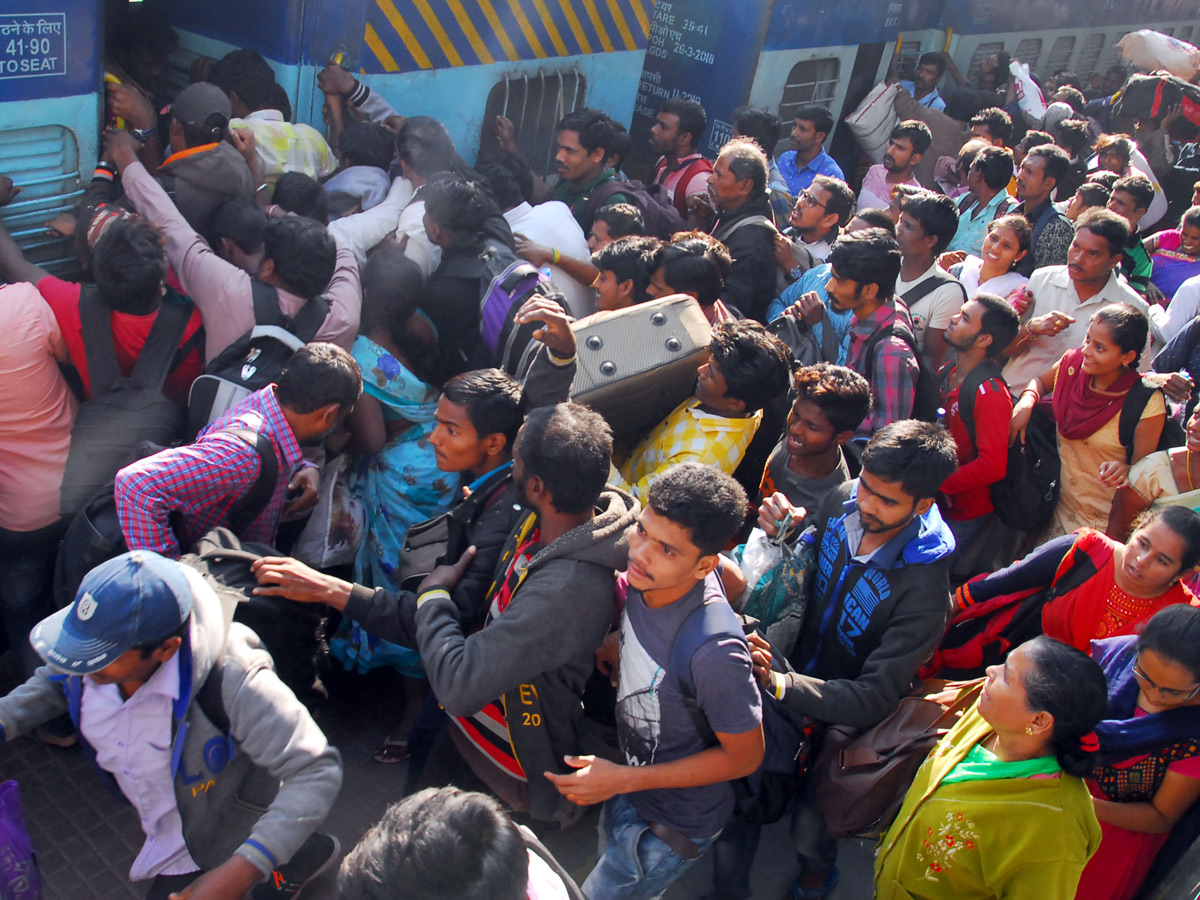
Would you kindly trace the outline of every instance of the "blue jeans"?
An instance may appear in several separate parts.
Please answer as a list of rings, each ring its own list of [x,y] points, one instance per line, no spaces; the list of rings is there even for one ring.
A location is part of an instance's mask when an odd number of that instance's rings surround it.
[[[648,826],[626,795],[618,795],[604,803],[599,829],[604,843],[603,854],[582,886],[582,891],[589,900],[652,900],[661,896],[672,883],[696,861],[680,856],[649,830]],[[702,856],[716,839],[715,834],[706,838],[693,840]]]

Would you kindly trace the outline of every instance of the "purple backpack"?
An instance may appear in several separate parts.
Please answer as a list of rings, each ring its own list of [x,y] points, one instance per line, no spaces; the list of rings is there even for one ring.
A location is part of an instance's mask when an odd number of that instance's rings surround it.
[[[0,900],[39,900],[42,896],[42,879],[23,818],[17,782],[8,781],[0,784]]]

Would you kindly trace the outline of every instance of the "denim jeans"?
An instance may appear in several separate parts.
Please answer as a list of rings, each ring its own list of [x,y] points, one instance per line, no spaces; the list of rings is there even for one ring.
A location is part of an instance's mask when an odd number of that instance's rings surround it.
[[[661,896],[671,884],[695,862],[679,855],[649,830],[648,826],[626,795],[618,795],[605,802],[601,816],[600,829],[603,846],[601,857],[581,888],[584,894],[590,900],[652,900]],[[702,856],[716,839],[715,834],[706,838],[693,840]]]
[[[0,528],[0,622],[11,650],[16,654],[24,677],[29,677],[42,662],[29,643],[29,633],[40,620],[54,612],[55,608],[51,594],[58,545],[70,520],[65,518],[44,528],[28,532],[15,532]]]

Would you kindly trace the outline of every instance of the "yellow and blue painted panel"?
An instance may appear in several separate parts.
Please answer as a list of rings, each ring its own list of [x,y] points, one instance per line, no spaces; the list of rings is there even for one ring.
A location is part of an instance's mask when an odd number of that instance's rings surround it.
[[[438,69],[645,49],[656,0],[369,0],[361,66],[369,74]]]

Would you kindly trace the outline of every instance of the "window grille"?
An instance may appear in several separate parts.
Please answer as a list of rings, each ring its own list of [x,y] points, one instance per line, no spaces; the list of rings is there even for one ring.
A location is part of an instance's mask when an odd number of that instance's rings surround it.
[[[537,174],[546,175],[554,171],[554,158],[556,151],[555,126],[566,115],[584,106],[586,79],[576,68],[508,75],[493,87],[486,101],[480,151],[481,158],[497,147],[492,131],[496,115],[502,115],[512,120],[518,145]]]
[[[61,212],[73,212],[83,189],[80,183],[78,145],[75,136],[69,129],[56,125],[8,130],[0,135],[0,170],[24,189],[15,201],[0,209],[5,227],[21,249],[26,259],[56,275],[75,274],[80,268],[69,240],[48,234],[45,223]]]

